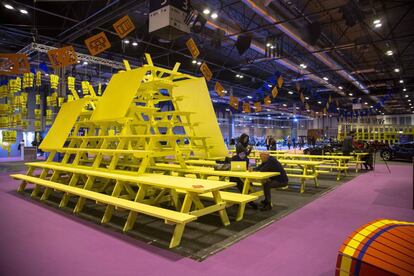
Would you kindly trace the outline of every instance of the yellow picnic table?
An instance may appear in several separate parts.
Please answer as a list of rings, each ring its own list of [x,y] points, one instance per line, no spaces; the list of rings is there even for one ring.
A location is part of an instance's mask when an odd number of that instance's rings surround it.
[[[206,160],[196,159],[192,160],[192,159],[190,160],[185,160],[185,163],[189,165],[203,166],[206,167],[213,167],[217,164],[216,161],[212,160]]]
[[[300,160],[322,160],[329,161],[329,160],[334,162],[337,164],[334,166],[330,166],[329,164],[325,164],[318,166],[321,168],[337,169],[338,172],[337,177],[338,181],[341,177],[341,172],[344,172],[345,175],[347,175],[347,168],[348,170],[347,162],[353,159],[355,157],[350,156],[334,155],[319,155],[297,154],[289,154],[277,155],[270,154],[273,156],[285,159]]]
[[[367,155],[371,153],[363,152],[351,152],[350,155],[356,158],[355,159],[353,162],[355,163],[355,172],[358,172],[358,167],[359,165],[362,170],[362,164],[365,163],[365,162],[361,160],[362,157]],[[334,155],[341,156],[343,156],[343,153],[341,152],[336,152],[338,153],[334,153]],[[331,153],[330,155],[332,155]]]
[[[251,185],[253,181],[258,182],[262,182],[272,177],[279,175],[281,173],[275,172],[266,172],[244,171],[222,171],[214,170],[214,168],[209,167],[191,166],[187,166],[187,168],[183,168],[176,164],[158,163],[153,166],[149,167],[154,171],[159,170],[171,172],[176,172],[180,174],[193,174],[200,178],[206,178],[210,176],[217,176],[221,179],[229,177],[241,178],[244,184],[243,187],[242,194],[247,195],[263,196],[263,191],[254,191]],[[238,213],[236,219],[237,221],[242,219],[244,214],[245,202],[239,204],[240,205]]]
[[[294,177],[299,178],[301,179],[301,183],[300,192],[303,193],[305,189],[305,183],[306,179],[313,179],[315,184],[315,187],[318,187],[318,183],[317,179],[318,175],[317,167],[323,164],[325,162],[324,161],[302,160],[281,159],[277,159],[284,167],[287,172],[288,177]],[[295,174],[291,173],[291,166],[294,166],[299,167],[300,171],[301,169],[301,174]],[[294,169],[293,169],[293,171],[298,171]]]
[[[35,183],[35,188],[32,193],[32,197],[41,192],[39,185],[46,187],[41,198],[44,201],[53,189],[57,189],[65,192],[59,207],[65,207],[71,194],[80,196],[73,212],[77,213],[81,211],[85,202],[85,198],[93,199],[99,201],[109,204],[102,219],[102,223],[108,222],[112,216],[113,206],[121,205],[125,209],[129,205],[122,202],[126,200],[120,198],[121,191],[125,189],[132,200],[128,200],[129,204],[134,202],[141,203],[141,209],[144,208],[145,214],[165,219],[166,221],[174,219],[174,215],[166,217],[166,213],[171,213],[171,211],[160,207],[150,209],[142,207],[146,205],[150,206],[155,205],[168,193],[171,193],[171,197],[177,213],[186,214],[197,217],[216,212],[218,212],[223,223],[226,227],[230,223],[225,209],[227,203],[221,199],[220,190],[235,186],[235,183],[231,182],[170,176],[158,174],[138,174],[135,172],[131,172],[112,170],[110,172],[106,169],[81,166],[61,165],[63,164],[52,162],[34,162],[25,164],[29,167],[28,175],[13,175],[14,178],[24,180],[17,191],[23,191],[28,182]],[[111,179],[117,181],[110,198],[103,198],[102,193],[93,192],[93,186],[96,178]],[[170,246],[175,247],[180,243],[181,237],[184,230],[185,223],[177,224]],[[131,230],[136,220],[137,212],[135,209],[130,209],[129,215],[124,227],[124,231]],[[208,206],[204,206],[200,199],[200,194],[211,193],[215,204]],[[75,186],[77,181],[72,181],[72,179],[78,179],[82,175],[87,176],[87,180],[82,189]],[[149,188],[156,188],[161,191],[151,200],[145,199],[148,194]],[[70,174],[71,180],[68,184],[61,184],[59,178],[66,174]],[[173,192],[177,190],[183,191],[185,195],[182,205],[179,200],[177,194]],[[39,178],[32,177],[36,168],[43,169]],[[130,184],[140,187],[136,193],[128,187]],[[48,181],[46,178],[49,170],[53,171],[52,177]],[[191,211],[193,204],[195,208]]]

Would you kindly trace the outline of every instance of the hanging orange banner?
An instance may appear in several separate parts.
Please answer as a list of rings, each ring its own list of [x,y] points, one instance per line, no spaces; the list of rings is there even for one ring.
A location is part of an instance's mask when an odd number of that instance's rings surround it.
[[[279,78],[277,80],[278,87],[281,88],[283,84],[284,81],[282,76],[279,76]]]
[[[132,21],[128,15],[126,15],[120,19],[113,24],[113,27],[120,38],[122,39],[135,29],[135,26]]]
[[[270,96],[266,96],[264,99],[264,103],[267,107],[268,106],[271,104],[271,100]]]
[[[276,98],[278,94],[278,90],[276,86],[272,89],[271,93],[272,92],[273,99],[274,98]]]
[[[303,104],[305,102],[305,98],[303,92],[301,92],[300,95],[300,99]]]
[[[186,41],[186,45],[190,52],[193,58],[195,59],[199,56],[200,52],[195,42],[191,37],[190,39]]]
[[[30,72],[30,67],[28,57],[24,54],[11,54],[1,53],[0,56],[0,75],[14,75],[28,73]]]
[[[111,45],[105,33],[101,32],[85,40],[85,43],[91,54],[95,56],[96,55],[110,48],[112,46]]]
[[[205,78],[209,81],[211,80],[213,75],[207,64],[204,62],[203,62],[200,67],[200,70]]]
[[[250,113],[251,111],[250,103],[248,102],[244,102],[243,105],[243,111],[246,113]]]
[[[47,53],[49,57],[49,59],[53,68],[62,68],[68,66],[66,65],[76,64],[77,62],[77,55],[73,47],[74,46],[68,46],[64,47],[50,50]]]
[[[229,102],[230,106],[237,110],[239,107],[239,99],[237,97],[231,96],[230,97]]]
[[[256,112],[261,112],[262,110],[261,102],[256,102],[254,103],[255,109]]]
[[[221,97],[225,96],[224,95],[224,92],[225,90],[223,86],[218,81],[215,83],[215,87],[214,88],[217,94]]]

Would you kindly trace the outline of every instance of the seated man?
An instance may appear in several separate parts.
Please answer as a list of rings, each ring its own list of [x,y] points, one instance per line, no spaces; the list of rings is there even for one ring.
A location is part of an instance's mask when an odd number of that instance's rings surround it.
[[[262,202],[264,204],[261,208],[262,211],[272,210],[271,198],[271,194],[270,189],[273,188],[280,188],[288,186],[288,178],[286,172],[282,166],[275,158],[270,156],[268,152],[263,152],[259,155],[262,162],[261,165],[256,168],[255,171],[266,172],[279,172],[280,175],[270,178],[267,182],[262,184],[265,198]]]

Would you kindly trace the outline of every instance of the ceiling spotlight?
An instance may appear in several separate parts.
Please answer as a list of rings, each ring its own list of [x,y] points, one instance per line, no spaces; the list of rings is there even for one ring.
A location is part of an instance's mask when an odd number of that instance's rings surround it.
[[[197,62],[197,60],[192,60],[192,64],[196,64]]]
[[[300,67],[304,69],[308,68],[307,67],[307,65],[302,63],[301,65],[300,63]]]
[[[349,93],[349,96],[353,96],[353,93]]]
[[[288,104],[283,104],[284,107],[288,106],[286,105]]]
[[[385,54],[389,56],[392,56],[394,54],[392,50],[388,50],[388,52],[387,50]]]
[[[399,68],[395,68],[394,71],[395,72],[397,73],[401,71],[400,70]]]
[[[291,91],[289,91],[288,94],[292,95],[294,93]]]
[[[268,87],[271,88],[273,86],[270,84],[268,84]]]
[[[46,77],[50,75],[48,74],[47,72],[45,75]]]
[[[404,81],[402,80],[400,80],[399,83],[404,83]]]
[[[218,16],[219,15],[215,12],[214,11],[211,15],[212,20],[213,19],[216,19]]]
[[[133,46],[137,46],[139,44],[137,42],[133,42],[132,44]]]
[[[242,75],[240,75],[239,78],[241,78],[241,79],[245,77]]]
[[[210,14],[211,11],[207,8],[206,7],[203,11],[203,14],[207,15]]]
[[[322,102],[320,101],[318,101],[318,104],[322,104]]]
[[[270,48],[273,49],[276,47],[273,45],[271,45]]]
[[[407,98],[410,96],[407,94],[404,96]]]
[[[125,40],[123,41],[125,44],[129,44],[131,42],[129,40]]]
[[[367,102],[363,103],[366,105],[369,103]]]
[[[241,76],[238,74],[236,74],[236,77],[239,78]]]
[[[23,14],[28,14],[28,11],[23,9],[18,10]]]
[[[13,10],[15,8],[9,4],[4,4],[4,7],[7,9]]]
[[[371,108],[373,108],[372,104],[370,107]]]
[[[77,63],[80,63],[80,60],[77,60]]]
[[[309,100],[309,97],[306,96],[305,99],[308,100]]]
[[[341,86],[337,87],[341,90],[344,88]]]
[[[266,45],[266,47],[270,47],[272,45],[268,42]]]
[[[323,77],[324,80],[327,81],[330,79],[327,77]]]
[[[88,63],[89,62],[85,61],[84,60],[83,65],[88,65]]]
[[[197,65],[201,65],[202,64],[200,60],[199,62],[198,60]]]
[[[373,24],[380,24],[381,22],[381,20],[379,19],[375,19],[373,22]]]
[[[406,88],[403,88],[404,93],[406,90]]]
[[[379,28],[382,27],[382,24],[380,23],[374,25],[375,28]]]
[[[411,99],[409,99],[408,102],[411,102]]]
[[[250,96],[247,96],[247,98],[252,99],[252,96],[248,95]]]

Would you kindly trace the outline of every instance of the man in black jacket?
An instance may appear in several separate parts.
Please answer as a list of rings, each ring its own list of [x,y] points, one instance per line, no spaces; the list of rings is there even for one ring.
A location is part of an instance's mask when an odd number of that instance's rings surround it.
[[[278,172],[281,174],[271,178],[265,183],[262,184],[265,198],[262,202],[264,204],[261,208],[262,211],[272,210],[271,198],[271,194],[270,189],[273,188],[280,188],[288,186],[288,178],[286,172],[282,166],[275,158],[270,156],[268,152],[261,152],[260,157],[262,162],[261,165],[256,168],[255,171],[266,172]]]

